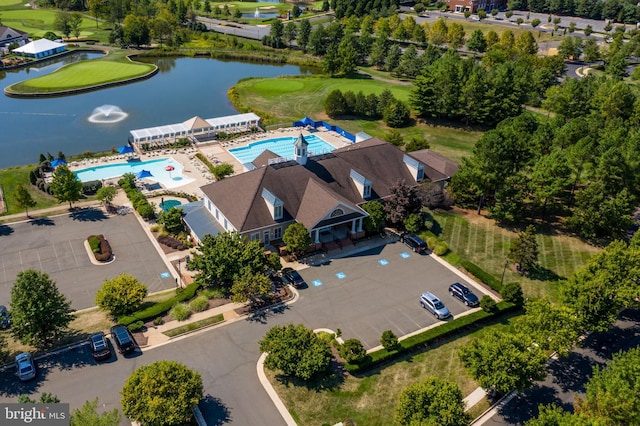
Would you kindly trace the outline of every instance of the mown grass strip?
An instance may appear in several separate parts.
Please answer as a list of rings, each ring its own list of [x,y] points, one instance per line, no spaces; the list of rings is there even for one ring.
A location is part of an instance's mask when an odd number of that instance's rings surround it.
[[[212,325],[222,322],[224,318],[223,314],[218,314],[218,315],[194,322],[178,327],[163,332],[163,334],[171,338],[176,336],[190,332]]]

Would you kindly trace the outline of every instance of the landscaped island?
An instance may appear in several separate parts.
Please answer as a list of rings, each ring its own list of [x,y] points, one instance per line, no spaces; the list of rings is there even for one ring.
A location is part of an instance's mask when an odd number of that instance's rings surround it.
[[[5,88],[5,93],[9,96],[25,97],[44,96],[55,96],[98,89],[104,87],[128,82],[150,77],[157,72],[157,65],[134,62],[121,54],[109,54],[102,58],[92,60],[82,61],[65,66],[50,74],[23,81],[12,85]]]

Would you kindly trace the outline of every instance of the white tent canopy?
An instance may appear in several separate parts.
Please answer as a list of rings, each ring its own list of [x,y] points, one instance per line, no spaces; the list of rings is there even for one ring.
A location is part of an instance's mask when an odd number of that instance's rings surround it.
[[[253,113],[248,113],[207,119],[203,119],[197,116],[193,117],[185,122],[134,130],[130,131],[133,143],[169,138],[185,137],[191,135],[231,130],[235,131],[244,130],[250,130],[252,126],[257,126],[260,120],[259,116]]]
[[[56,42],[43,38],[31,42],[12,50],[12,52],[17,53],[34,55],[51,50],[54,50],[65,46],[65,44]]]

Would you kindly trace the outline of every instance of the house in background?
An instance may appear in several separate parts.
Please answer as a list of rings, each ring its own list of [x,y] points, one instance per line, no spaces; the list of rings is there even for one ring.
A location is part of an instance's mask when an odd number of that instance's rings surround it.
[[[12,50],[12,52],[23,56],[38,59],[45,58],[65,51],[67,46],[63,43],[60,43],[43,38],[33,41],[18,48]]]
[[[373,138],[335,150],[331,153],[314,156],[308,156],[307,143],[301,133],[292,147],[294,161],[287,161],[267,149],[253,161],[255,169],[200,187],[205,198],[194,207],[185,207],[185,221],[197,240],[201,240],[203,231],[214,235],[218,232],[235,231],[251,240],[258,240],[265,245],[278,245],[287,226],[295,222],[300,222],[309,230],[312,243],[311,250],[323,248],[328,249],[340,247],[364,236],[363,221],[369,215],[360,207],[363,203],[388,197],[392,186],[399,181],[414,187],[427,178],[425,171],[428,167],[417,158],[378,138]]]
[[[480,9],[484,9],[488,14],[491,10],[496,9],[501,10],[506,8],[507,4],[506,0],[446,0],[448,10],[455,12],[460,12],[469,11],[472,13],[476,13]]]
[[[8,54],[8,47],[13,43],[17,43],[20,47],[28,43],[28,33],[5,26],[0,25],[0,51]]]

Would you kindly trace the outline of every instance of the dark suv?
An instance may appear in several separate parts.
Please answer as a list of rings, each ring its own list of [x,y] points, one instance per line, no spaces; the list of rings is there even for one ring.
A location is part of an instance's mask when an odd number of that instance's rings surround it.
[[[451,296],[457,298],[461,301],[467,306],[475,307],[479,305],[479,301],[478,297],[465,286],[463,284],[456,282],[449,287],[449,292]]]
[[[0,328],[4,329],[9,328],[11,323],[10,321],[8,312],[5,306],[1,305],[0,306]]]
[[[126,327],[123,325],[117,325],[110,328],[110,330],[112,335],[119,353],[123,354],[127,354],[135,351],[135,344],[133,338]]]
[[[411,233],[406,233],[401,235],[400,240],[408,246],[415,252],[421,254],[426,252],[428,248],[426,242],[416,235]]]
[[[283,282],[291,285],[295,288],[301,288],[306,287],[306,283],[298,272],[292,268],[287,267],[282,270],[282,274]]]
[[[93,358],[97,361],[103,360],[107,359],[111,357],[111,350],[109,345],[108,340],[103,332],[97,332],[90,335],[89,341],[92,353]]]

